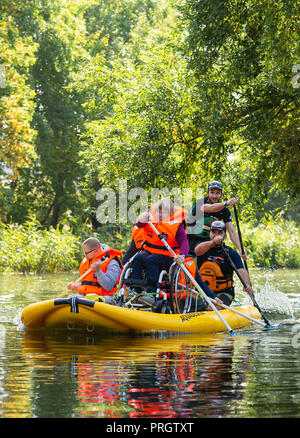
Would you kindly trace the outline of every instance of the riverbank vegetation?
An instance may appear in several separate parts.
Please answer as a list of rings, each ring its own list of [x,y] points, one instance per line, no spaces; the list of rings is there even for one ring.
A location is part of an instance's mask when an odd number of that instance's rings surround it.
[[[243,238],[247,253],[249,256],[249,264],[252,266],[267,268],[300,268],[300,249],[299,245],[300,237],[300,228],[292,221],[285,221],[281,220],[277,222],[265,220],[254,228],[251,224],[247,223],[242,226],[243,234]]]
[[[108,226],[103,228],[100,233],[93,232],[87,226],[76,235],[66,226],[45,230],[35,218],[31,218],[22,225],[12,224],[0,224],[0,268],[1,272],[42,273],[51,273],[67,271],[76,271],[83,256],[81,245],[84,239],[93,235],[101,240],[101,242],[106,243],[125,252],[129,245],[131,236],[130,229]],[[300,249],[298,244],[300,235],[300,230],[294,222],[282,220],[276,223],[264,221],[256,227],[248,223],[242,225],[245,248],[248,256],[249,267],[278,268],[300,268]],[[230,241],[226,242],[231,245]]]
[[[16,224],[2,225],[0,229],[0,243],[1,247],[0,260],[0,271],[28,273],[32,272],[39,273],[48,273],[78,269],[77,254],[79,248],[77,242],[78,238],[68,231],[64,229],[55,229],[52,227],[48,230],[42,229],[37,221],[33,218],[20,225]]]
[[[130,227],[120,223],[102,224],[97,218],[98,203],[97,192],[104,187],[118,190],[120,180],[126,181],[128,191],[140,187],[150,193],[151,188],[206,188],[209,180],[216,179],[224,183],[224,197],[238,196],[240,217],[253,264],[259,266],[298,266],[299,254],[291,242],[300,234],[294,224],[299,222],[299,120],[298,109],[299,95],[297,9],[293,0],[256,1],[216,0],[72,0],[1,1],[0,27],[0,174],[1,268],[25,272],[73,268],[80,258],[80,242],[84,236],[95,234],[103,236],[105,241],[124,250],[130,239]],[[279,216],[282,222],[273,219],[266,225],[263,218]]]

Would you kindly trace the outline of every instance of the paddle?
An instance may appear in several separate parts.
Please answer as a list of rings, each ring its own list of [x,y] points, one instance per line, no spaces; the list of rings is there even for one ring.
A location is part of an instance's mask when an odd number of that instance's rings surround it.
[[[236,222],[239,238],[241,249],[242,255],[245,255],[241,233],[240,227],[239,224],[238,214],[237,212],[236,205],[233,205],[234,209],[235,216]],[[243,259],[243,261],[245,268],[248,272],[249,273],[247,264],[246,260]]]
[[[234,205],[234,210],[237,228],[240,242],[241,247],[242,255],[245,255],[245,253],[243,245],[242,237],[240,228],[239,223],[238,215],[236,205]],[[259,311],[262,317],[266,323],[270,328],[272,327],[260,308],[257,302],[256,301],[254,294],[252,293],[250,296],[251,299],[254,305]],[[249,272],[246,260],[243,260],[244,265],[246,270],[247,270],[249,276]]]
[[[245,289],[247,286],[245,282],[241,276],[228,253],[228,252],[222,244],[222,247],[224,254],[229,262],[236,273],[242,284]],[[253,293],[251,294],[249,294],[252,301],[255,307],[257,308],[266,324],[265,327],[270,328],[274,328],[274,326],[271,326],[269,322],[265,316],[257,303]]]
[[[234,332],[226,321],[219,312],[215,306],[212,301],[205,293],[201,288],[194,278],[183,263],[179,264],[183,270],[192,282],[198,291],[208,303],[216,313],[219,318],[223,323],[228,330],[230,334],[234,335]],[[153,230],[172,255],[175,258],[176,254],[166,241],[163,235],[159,233],[159,232],[154,225],[150,222],[148,222],[148,223]]]
[[[224,303],[220,304],[218,302],[218,305],[222,307],[240,315],[247,319],[265,327],[266,327],[265,323],[261,321],[251,317],[243,313],[232,307],[225,305]],[[215,301],[213,300],[212,300],[213,302]]]
[[[92,271],[92,268],[89,268],[84,274],[73,283],[73,287],[74,286],[77,284],[84,278]],[[70,290],[68,289],[58,297],[60,298],[64,297]]]

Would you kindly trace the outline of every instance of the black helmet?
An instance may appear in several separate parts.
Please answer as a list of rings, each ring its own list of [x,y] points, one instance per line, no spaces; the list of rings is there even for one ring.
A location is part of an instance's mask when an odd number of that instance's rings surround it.
[[[208,190],[215,188],[216,188],[222,191],[223,189],[222,183],[221,183],[217,181],[213,181],[211,182],[210,182],[208,186]]]
[[[209,229],[214,230],[220,230],[226,233],[226,227],[224,222],[220,221],[215,221],[211,223],[211,228]]]

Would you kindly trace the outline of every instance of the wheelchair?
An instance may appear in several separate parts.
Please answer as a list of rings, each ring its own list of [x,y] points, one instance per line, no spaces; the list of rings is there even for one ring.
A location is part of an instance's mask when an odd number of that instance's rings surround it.
[[[190,312],[193,300],[196,297],[197,293],[192,282],[180,265],[175,262],[171,265],[169,271],[161,270],[156,287],[156,292],[152,299],[153,303],[148,304],[142,301],[150,295],[146,293],[147,285],[147,279],[144,271],[143,274],[143,279],[132,279],[131,277],[133,259],[137,256],[138,252],[124,265],[118,284],[118,288],[115,294],[115,301],[119,306],[137,309],[153,311],[157,313],[176,313],[181,314]],[[138,289],[143,291],[130,298],[131,289]],[[190,264],[195,263],[192,258],[187,258],[184,263],[188,269],[187,262]]]

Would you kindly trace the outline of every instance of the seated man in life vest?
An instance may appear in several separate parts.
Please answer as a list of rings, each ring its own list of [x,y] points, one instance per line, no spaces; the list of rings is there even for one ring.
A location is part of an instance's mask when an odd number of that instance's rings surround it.
[[[121,273],[122,267],[120,259],[122,254],[121,251],[115,250],[100,242],[98,239],[91,237],[84,241],[82,245],[85,256],[82,261],[79,268],[80,277],[90,268],[93,270],[79,283],[74,286],[72,282],[68,284],[68,289],[75,289],[80,293],[85,295],[90,294],[94,294],[105,297],[102,301],[110,302],[113,294],[116,292],[117,288],[116,286]]]
[[[125,254],[122,259],[123,266],[138,252],[142,249],[143,244],[146,239],[145,238],[144,228],[141,228],[141,224],[140,226],[135,225],[132,229],[132,239],[130,244]],[[174,219],[177,219],[185,223],[185,215],[187,215],[187,211],[183,208],[174,205],[173,216],[174,214]],[[149,216],[146,212],[146,216],[154,218],[155,216],[155,205],[151,205]]]
[[[242,278],[247,286],[244,290],[249,294],[251,294],[252,290],[248,273],[244,268],[242,260],[239,254],[234,250],[228,246],[223,245],[226,238],[226,227],[223,221],[215,221],[211,223],[210,234],[210,240],[199,244],[195,248],[195,252],[199,259],[199,271],[202,279],[224,304],[230,305],[234,298],[233,275],[234,270],[227,257],[225,251],[226,250]]]
[[[169,198],[164,198],[154,205],[154,218],[148,211],[141,214],[137,219],[136,226],[144,229],[145,240],[142,252],[135,257],[132,264],[132,270],[131,279],[141,279],[144,268],[145,270],[148,282],[147,292],[149,295],[149,304],[152,298],[154,303],[154,295],[156,290],[160,272],[163,269],[168,270],[174,261],[178,263],[183,263],[185,258],[188,254],[189,248],[185,230],[184,218],[178,218],[174,217],[175,208],[173,203]],[[166,235],[166,240],[176,254],[174,258],[149,225],[147,220],[151,220],[159,232]],[[137,293],[136,289],[133,293]]]

